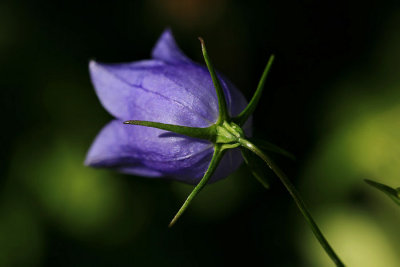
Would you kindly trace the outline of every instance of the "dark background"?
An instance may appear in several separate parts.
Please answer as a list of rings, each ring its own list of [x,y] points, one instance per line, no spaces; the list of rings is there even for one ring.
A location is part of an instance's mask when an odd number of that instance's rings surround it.
[[[362,179],[369,178],[398,188],[400,181],[400,6],[398,1],[344,2],[297,1],[160,0],[112,2],[6,0],[0,3],[0,92],[2,119],[0,162],[0,266],[226,266],[234,264],[270,266],[328,266],[332,265],[314,238],[287,192],[271,173],[271,189],[267,191],[253,178],[245,166],[226,179],[207,187],[173,229],[166,227],[192,187],[177,182],[122,175],[108,170],[95,170],[83,166],[85,155],[97,132],[112,118],[101,106],[95,94],[88,75],[88,60],[95,59],[105,62],[126,62],[148,58],[155,42],[166,27],[171,27],[179,45],[190,58],[203,62],[197,36],[206,39],[210,55],[218,69],[231,79],[249,100],[270,54],[277,57],[267,81],[265,93],[254,117],[255,134],[296,154],[297,161],[279,157],[275,158],[299,189],[328,240],[348,266],[400,266],[400,229],[400,210],[390,199],[366,185]]]

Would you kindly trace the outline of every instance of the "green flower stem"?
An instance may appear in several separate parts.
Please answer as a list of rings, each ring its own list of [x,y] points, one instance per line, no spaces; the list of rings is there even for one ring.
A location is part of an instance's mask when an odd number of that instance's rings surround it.
[[[247,140],[242,138],[238,140],[242,146],[248,149],[257,155],[263,160],[267,163],[267,164],[274,172],[279,178],[289,192],[292,197],[303,215],[310,226],[315,236],[321,245],[332,260],[337,266],[345,266],[340,259],[336,254],[322,233],[313,219],[304,202],[296,189],[282,170],[265,154],[257,147],[253,144]]]
[[[236,117],[232,120],[240,126],[243,126],[244,124],[250,116],[250,115],[254,113],[255,109],[257,106],[261,97],[264,87],[265,82],[271,67],[274,60],[274,55],[271,55],[264,70],[256,90],[251,100],[244,110]]]
[[[169,227],[172,227],[187,208],[196,195],[202,190],[209,180],[216,169],[218,165],[224,154],[224,150],[223,145],[215,145],[214,150],[213,156],[209,165],[208,169],[199,183],[193,190],[187,198],[183,205],[182,206],[172,220],[169,225]]]
[[[228,113],[226,101],[223,90],[214,68],[208,55],[205,44],[204,40],[200,37],[198,39],[200,40],[202,49],[203,56],[211,76],[217,94],[219,109],[219,117],[217,123],[218,125],[221,121],[222,122],[227,120],[229,115]]]

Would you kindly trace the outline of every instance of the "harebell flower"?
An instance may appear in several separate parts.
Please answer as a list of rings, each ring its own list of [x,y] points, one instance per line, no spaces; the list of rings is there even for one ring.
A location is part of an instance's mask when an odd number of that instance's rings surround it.
[[[254,95],[249,103],[230,81],[215,70],[208,55],[204,41],[199,37],[206,67],[194,62],[184,55],[176,44],[171,32],[168,28],[161,36],[152,53],[152,59],[122,64],[101,64],[94,61],[90,61],[90,74],[97,94],[103,107],[116,118],[105,126],[96,138],[87,155],[85,164],[90,166],[113,168],[125,173],[153,177],[167,177],[196,185],[169,225],[173,226],[197,194],[210,182],[214,182],[227,176],[241,164],[243,157],[255,176],[263,185],[268,187],[268,183],[254,166],[251,156],[256,155],[263,160],[282,182],[294,200],[319,242],[337,266],[344,266],[323,235],[314,221],[300,195],[282,170],[275,164],[265,151],[271,151],[289,155],[287,152],[267,142],[251,139],[252,128],[251,116],[259,102],[267,75],[274,59],[272,54],[265,68]]]

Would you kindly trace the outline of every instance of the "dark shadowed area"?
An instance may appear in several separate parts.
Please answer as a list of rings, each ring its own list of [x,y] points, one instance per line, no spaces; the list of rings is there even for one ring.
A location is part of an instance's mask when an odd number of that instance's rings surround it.
[[[91,169],[83,165],[86,153],[97,133],[112,117],[101,107],[90,81],[87,65],[90,59],[106,62],[130,62],[148,58],[155,42],[166,27],[171,28],[180,47],[192,59],[203,62],[198,36],[204,37],[215,66],[235,83],[248,100],[252,95],[270,54],[275,53],[276,59],[266,83],[265,93],[254,116],[255,136],[265,139],[295,154],[296,161],[272,155],[300,191],[320,227],[334,248],[348,266],[400,266],[400,207],[383,194],[366,184],[362,179],[369,179],[400,188],[400,5],[398,1],[359,2],[355,1],[294,1],[164,0],[130,1],[51,1],[3,0],[0,4],[0,98],[3,117],[0,138],[0,266],[232,266],[333,266],[279,180],[271,173],[271,188],[267,191],[253,177],[245,165],[226,179],[206,187],[174,227],[170,230],[167,225],[193,187],[165,179],[151,179],[120,174],[110,170]]]

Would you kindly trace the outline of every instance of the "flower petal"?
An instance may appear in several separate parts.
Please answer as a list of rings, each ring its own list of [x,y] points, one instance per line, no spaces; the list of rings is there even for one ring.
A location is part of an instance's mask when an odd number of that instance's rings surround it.
[[[147,60],[130,63],[116,64],[101,64],[94,61],[90,61],[90,72],[93,83],[101,103],[115,117],[122,120],[145,120],[176,124],[195,127],[208,127],[218,119],[218,103],[214,87],[209,72],[205,67],[191,61],[178,48],[169,29],[167,29],[160,38],[153,52],[153,56],[160,60]],[[223,89],[227,99],[228,109],[232,115],[237,115],[246,107],[246,101],[240,92],[223,76],[219,75]]]
[[[196,127],[208,127],[218,119],[218,102],[212,81],[206,68],[195,65],[169,65],[159,61],[149,60],[132,63],[116,64],[102,64],[92,61],[90,63],[90,71],[93,83],[101,103],[112,115],[121,120],[145,120]],[[221,83],[226,95],[229,111],[236,116],[246,105],[246,101],[240,92],[226,79],[221,78]]]
[[[197,180],[205,171],[213,153],[213,148],[211,143],[178,135],[164,134],[169,132],[157,129],[139,126],[125,125],[120,120],[113,120],[103,128],[93,143],[88,153],[85,161],[85,165],[96,167],[101,167],[114,168],[127,173],[152,177],[169,176],[188,182]]]
[[[171,64],[182,63],[193,63],[180,49],[176,43],[171,31],[168,27],[162,34],[153,49],[152,54],[152,58],[160,60]]]
[[[198,70],[192,66],[187,67],[168,65],[159,61],[143,61],[137,63],[112,65],[100,64],[95,62],[91,62],[90,67],[93,82],[100,100],[106,109],[113,115],[122,120],[136,119],[137,120],[146,120],[183,125],[185,126],[206,127],[212,124],[216,120],[218,112],[218,107],[216,97],[209,89],[211,80],[208,79],[207,73]]]

